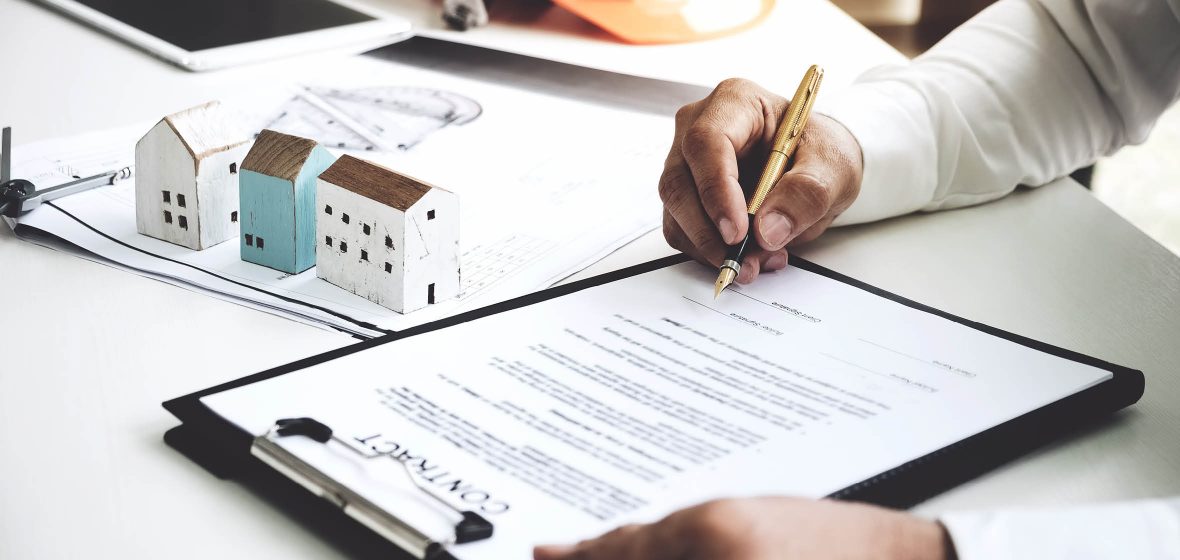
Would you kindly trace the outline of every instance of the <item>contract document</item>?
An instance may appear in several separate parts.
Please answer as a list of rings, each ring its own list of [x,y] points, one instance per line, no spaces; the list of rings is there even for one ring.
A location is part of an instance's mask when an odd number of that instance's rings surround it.
[[[276,440],[285,450],[394,514],[442,538],[451,526],[419,500],[396,461],[401,461],[421,484],[457,507],[479,512],[496,525],[490,540],[451,546],[450,553],[461,559],[528,558],[533,544],[572,542],[630,522],[654,520],[677,509],[714,498],[757,495],[825,496],[1109,379],[1113,373],[1029,348],[794,266],[713,297],[714,270],[689,261],[367,349],[291,373],[202,398],[213,412],[251,434],[264,434],[280,418],[311,417],[331,427],[344,445],[324,445],[300,436]]]

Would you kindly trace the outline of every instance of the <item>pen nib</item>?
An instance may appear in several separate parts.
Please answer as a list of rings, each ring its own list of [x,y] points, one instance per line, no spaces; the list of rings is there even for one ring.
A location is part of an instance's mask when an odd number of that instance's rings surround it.
[[[720,293],[733,282],[736,276],[736,272],[732,269],[727,267],[723,267],[720,272],[715,285],[715,300],[719,297]]]

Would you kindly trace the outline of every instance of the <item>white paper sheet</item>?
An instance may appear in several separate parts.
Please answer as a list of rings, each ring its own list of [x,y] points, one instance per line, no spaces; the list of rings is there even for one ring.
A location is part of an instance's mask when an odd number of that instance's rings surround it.
[[[134,180],[61,199],[54,204],[19,218],[22,225],[59,236],[82,249],[141,273],[188,284],[233,300],[250,301],[282,314],[323,323],[363,336],[377,335],[377,329],[399,330],[547,287],[657,226],[661,210],[655,187],[672,130],[667,118],[597,106],[438,73],[362,56],[314,73],[317,81],[307,87],[271,87],[236,93],[223,100],[253,131],[269,126],[332,141],[331,149],[364,157],[458,193],[461,207],[462,297],[403,316],[316,278],[314,269],[293,276],[241,261],[233,241],[198,252],[137,234],[134,217]],[[135,140],[154,123],[14,148],[14,174],[34,181],[41,188],[131,163]]]
[[[558,6],[541,3],[518,3],[494,13],[489,26],[461,32],[446,29],[435,2],[420,0],[385,0],[391,10],[412,21],[417,35],[638,76],[711,87],[726,78],[739,77],[754,80],[770,90],[790,96],[810,63],[826,67],[825,88],[830,92],[850,84],[861,73],[880,64],[903,64],[907,58],[832,3],[825,0],[797,0],[777,3],[768,18],[758,26],[736,34],[708,40],[682,43],[633,45],[617,39]],[[767,52],[783,42],[788,34],[791,47]]]
[[[202,399],[216,412],[252,434],[263,434],[277,418],[311,416],[357,447],[401,459],[438,493],[459,506],[483,511],[497,526],[493,540],[456,546],[452,553],[462,559],[528,558],[533,544],[574,541],[627,522],[651,520],[684,506],[717,497],[774,494],[822,497],[1110,378],[1110,372],[1051,356],[797,268],[761,276],[758,283],[711,298],[714,271],[686,263],[452,327],[394,342],[290,374]],[[352,457],[296,437],[279,440],[304,460],[365,495],[437,531],[437,517],[409,506],[396,464],[378,460],[362,466]]]

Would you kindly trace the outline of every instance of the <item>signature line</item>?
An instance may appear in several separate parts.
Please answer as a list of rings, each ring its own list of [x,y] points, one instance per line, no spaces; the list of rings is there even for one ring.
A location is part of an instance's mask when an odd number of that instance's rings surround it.
[[[731,292],[762,304],[775,310],[797,319],[806,321],[810,323],[811,321],[795,314],[789,312],[774,305],[753,297],[737,290],[730,289]]]

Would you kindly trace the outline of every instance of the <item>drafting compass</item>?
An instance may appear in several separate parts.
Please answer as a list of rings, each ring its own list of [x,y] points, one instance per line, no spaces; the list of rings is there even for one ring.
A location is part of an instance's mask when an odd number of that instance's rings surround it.
[[[132,167],[124,167],[120,169],[82,178],[59,185],[38,190],[31,181],[11,178],[11,128],[5,127],[2,132],[0,162],[0,215],[16,218],[38,207],[41,203],[50,201],[80,192],[103,186],[112,185],[133,175]]]

